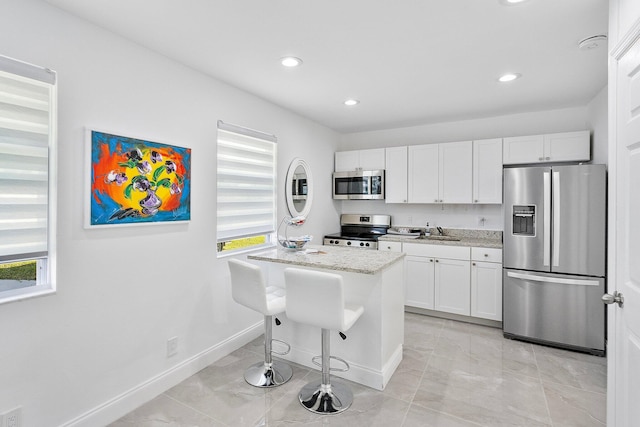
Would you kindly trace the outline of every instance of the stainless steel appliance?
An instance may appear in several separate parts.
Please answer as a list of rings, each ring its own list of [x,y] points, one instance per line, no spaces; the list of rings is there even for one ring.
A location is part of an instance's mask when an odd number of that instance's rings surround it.
[[[370,200],[379,200],[385,198],[384,170],[355,170],[355,171],[333,172],[333,199]]]
[[[505,220],[503,258],[503,329],[505,337],[521,339],[602,355],[605,350],[605,309],[600,298],[605,292],[606,232],[606,171],[604,165],[571,165],[567,166],[504,168],[504,198]]]
[[[387,215],[349,214],[342,214],[340,220],[342,232],[324,236],[323,245],[342,246],[369,249],[378,249],[378,238],[382,235],[386,234],[391,224],[391,217]]]

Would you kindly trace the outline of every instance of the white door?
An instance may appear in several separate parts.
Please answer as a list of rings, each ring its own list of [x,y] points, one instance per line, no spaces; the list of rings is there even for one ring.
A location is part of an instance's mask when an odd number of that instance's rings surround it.
[[[614,50],[613,57],[619,61],[610,68],[614,90],[612,114],[609,121],[612,131],[612,147],[610,151],[610,242],[610,269],[608,293],[620,292],[625,300],[622,307],[612,303],[608,308],[609,340],[608,400],[607,404],[608,426],[629,427],[640,425],[640,318],[640,138],[640,29],[636,28],[636,38],[625,36],[625,40],[636,40],[627,51],[623,48]]]

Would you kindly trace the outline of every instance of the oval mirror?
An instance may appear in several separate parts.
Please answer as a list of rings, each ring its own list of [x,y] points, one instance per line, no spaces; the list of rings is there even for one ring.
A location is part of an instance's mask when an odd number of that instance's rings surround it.
[[[312,175],[308,165],[303,159],[294,158],[291,163],[288,170],[286,180],[286,199],[289,212],[292,217],[301,216],[307,217],[310,211],[313,195]]]

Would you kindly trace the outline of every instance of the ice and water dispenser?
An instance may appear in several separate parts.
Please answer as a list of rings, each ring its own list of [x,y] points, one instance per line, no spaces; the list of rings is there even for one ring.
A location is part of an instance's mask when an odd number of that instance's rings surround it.
[[[529,236],[535,236],[535,221],[536,209],[535,205],[513,205],[512,220],[512,235]]]

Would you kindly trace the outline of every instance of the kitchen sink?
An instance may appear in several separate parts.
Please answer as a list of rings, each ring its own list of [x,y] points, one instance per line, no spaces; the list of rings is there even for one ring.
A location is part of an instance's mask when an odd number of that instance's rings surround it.
[[[460,241],[460,238],[452,236],[440,235],[430,235],[432,236],[420,237],[423,239],[432,240],[451,241]]]

